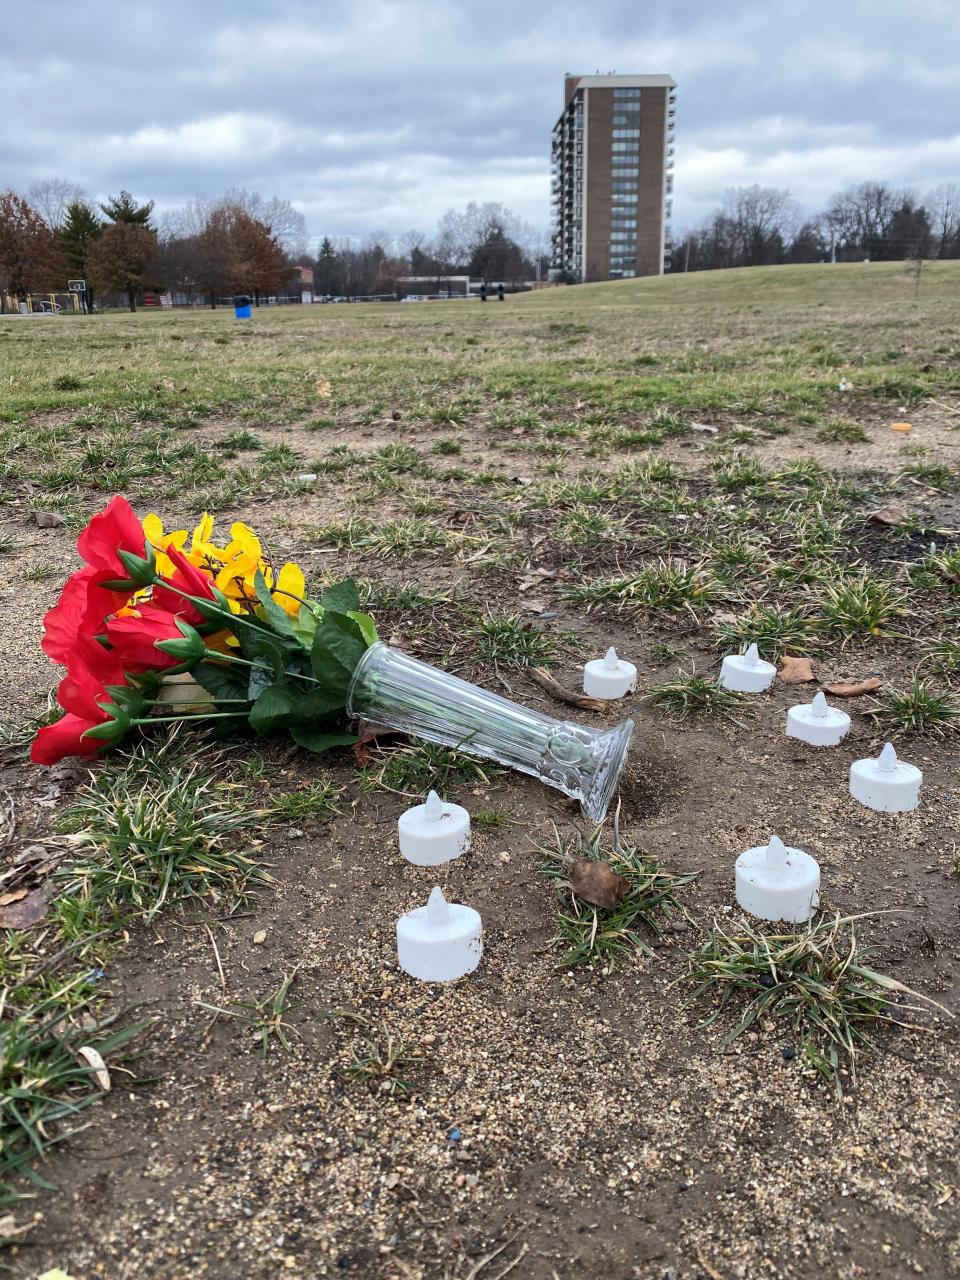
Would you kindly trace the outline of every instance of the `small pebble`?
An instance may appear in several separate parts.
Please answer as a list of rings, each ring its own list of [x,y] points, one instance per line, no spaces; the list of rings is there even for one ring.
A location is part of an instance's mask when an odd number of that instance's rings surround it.
[[[252,940],[254,945],[258,945],[263,944],[266,940],[267,934],[266,930],[258,930],[253,936]]]

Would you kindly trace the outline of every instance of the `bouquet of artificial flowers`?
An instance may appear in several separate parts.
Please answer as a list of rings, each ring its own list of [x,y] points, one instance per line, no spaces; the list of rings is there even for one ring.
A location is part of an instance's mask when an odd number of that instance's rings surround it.
[[[67,668],[57,692],[64,717],[40,730],[30,753],[36,763],[51,764],[68,755],[90,757],[117,744],[134,726],[182,717],[156,713],[168,704],[164,686],[175,673],[189,672],[203,691],[201,710],[191,709],[190,717],[221,721],[228,727],[247,724],[257,733],[286,728],[299,745],[318,752],[357,740],[345,730],[345,710],[350,681],[361,657],[378,638],[372,619],[360,611],[356,587],[351,581],[340,582],[317,600],[306,598],[303,570],[291,562],[274,572],[255,533],[243,523],[233,523],[226,545],[213,543],[213,519],[205,515],[191,535],[185,530],[165,533],[160,518],[149,514],[141,524],[126,499],[117,495],[83,530],[76,545],[85,565],[68,579],[57,605],[44,617],[43,649],[51,659]]]

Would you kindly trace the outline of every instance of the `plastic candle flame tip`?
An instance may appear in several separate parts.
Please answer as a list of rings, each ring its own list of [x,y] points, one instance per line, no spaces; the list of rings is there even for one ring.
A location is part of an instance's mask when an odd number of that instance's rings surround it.
[[[813,715],[819,718],[826,718],[829,709],[824,692],[818,692],[813,698],[811,703]]]
[[[615,647],[611,646],[607,651],[604,660],[604,667],[609,670],[616,670],[619,665],[619,659]]]
[[[745,652],[744,659],[746,665],[753,667],[757,665],[759,661],[759,653],[757,643],[752,643]]]
[[[898,762],[896,752],[892,743],[888,742],[884,746],[880,754],[878,762],[879,768],[886,772],[892,772],[896,770]]]
[[[440,887],[435,885],[430,894],[427,905],[427,916],[430,923],[439,926],[447,923],[449,919],[449,906]]]
[[[436,822],[441,820],[443,816],[443,805],[436,791],[431,790],[428,795],[425,805],[425,817],[428,822]]]
[[[771,835],[766,851],[766,859],[768,866],[775,867],[781,867],[786,864],[787,856],[786,848],[781,839],[776,835]]]

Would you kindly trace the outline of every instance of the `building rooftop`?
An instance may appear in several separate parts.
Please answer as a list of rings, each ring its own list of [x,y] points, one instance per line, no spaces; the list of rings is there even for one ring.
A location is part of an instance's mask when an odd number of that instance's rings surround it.
[[[580,88],[661,88],[672,89],[677,87],[675,82],[669,74],[632,75],[611,73],[607,74],[581,75],[566,73],[564,80],[564,109],[568,105],[574,93]]]

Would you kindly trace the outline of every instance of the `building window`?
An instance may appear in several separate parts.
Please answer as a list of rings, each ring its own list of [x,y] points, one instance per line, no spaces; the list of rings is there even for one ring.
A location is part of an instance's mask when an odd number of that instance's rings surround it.
[[[631,154],[638,157],[639,153],[639,146],[638,142],[615,141],[611,143],[613,153],[619,153],[623,152]]]
[[[615,100],[631,99],[640,100],[641,90],[637,87],[632,88],[613,88],[613,96]]]
[[[616,128],[612,130],[612,137],[616,139],[638,139],[640,135],[639,129],[618,129]]]
[[[629,192],[619,192],[615,189],[611,197],[612,204],[637,204],[639,196],[636,190]]]
[[[624,178],[637,179],[638,175],[638,171],[636,167],[625,168],[616,166],[623,165],[623,160],[619,159],[611,171],[611,175],[613,179],[622,179]]]

